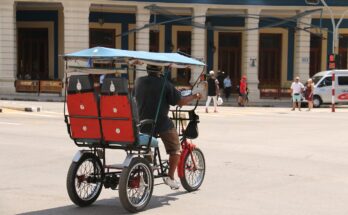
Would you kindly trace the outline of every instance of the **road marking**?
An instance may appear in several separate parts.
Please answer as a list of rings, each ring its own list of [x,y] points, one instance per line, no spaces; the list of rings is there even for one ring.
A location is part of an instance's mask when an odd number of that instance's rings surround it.
[[[32,112],[12,112],[8,114],[24,115],[40,117],[53,118],[63,118],[63,113],[62,116],[54,115],[44,114]]]
[[[23,125],[21,123],[17,123],[7,122],[0,122],[0,124],[9,125]]]

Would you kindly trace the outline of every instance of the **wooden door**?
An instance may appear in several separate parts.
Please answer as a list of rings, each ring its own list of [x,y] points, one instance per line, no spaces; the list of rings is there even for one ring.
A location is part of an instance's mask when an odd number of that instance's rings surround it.
[[[282,34],[274,34],[263,33],[260,34],[259,51],[259,74],[260,88],[280,88],[281,77],[282,45]]]
[[[49,69],[48,46],[48,28],[19,28],[18,31],[17,61],[17,78],[23,80],[45,80],[49,79]]]
[[[311,77],[315,74],[321,71],[321,65],[322,47],[322,38],[318,36],[314,35],[311,35],[310,48],[310,77]]]
[[[220,71],[225,73],[225,75],[229,75],[232,82],[233,86],[237,86],[238,85],[241,78],[241,69],[242,51],[241,53],[242,45],[242,34],[240,33],[232,33],[222,32],[220,33],[219,34],[219,46],[218,51],[219,49],[218,58],[218,68]]]
[[[191,31],[178,31],[177,34],[177,51],[182,54],[191,55]],[[191,70],[187,68],[182,68],[184,69],[177,69],[177,81],[176,81],[178,85],[189,85],[189,82],[191,78]]]

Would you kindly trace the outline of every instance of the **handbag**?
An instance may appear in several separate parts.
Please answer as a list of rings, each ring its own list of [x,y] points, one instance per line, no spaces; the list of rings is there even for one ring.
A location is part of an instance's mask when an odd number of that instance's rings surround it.
[[[184,136],[189,139],[194,139],[198,137],[198,130],[199,116],[194,113],[194,111],[190,112],[189,111],[189,116],[190,120],[184,132]]]
[[[219,96],[217,101],[217,105],[219,105],[219,106],[223,104],[223,99]]]

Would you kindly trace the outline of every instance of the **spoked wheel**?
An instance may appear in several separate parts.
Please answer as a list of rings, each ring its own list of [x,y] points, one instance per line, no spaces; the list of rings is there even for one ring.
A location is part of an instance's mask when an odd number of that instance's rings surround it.
[[[77,205],[82,207],[87,206],[93,203],[99,196],[102,189],[103,184],[102,182],[104,173],[102,165],[98,157],[91,153],[84,153],[78,162],[72,162],[69,169],[67,177],[67,189],[70,199]]]
[[[138,212],[142,210],[146,207],[150,200],[152,195],[154,181],[153,177],[153,173],[149,164],[147,160],[143,158],[139,158],[137,157],[132,160],[130,164],[127,168],[123,169],[120,180],[119,187],[119,194],[120,200],[124,208],[128,211],[133,213]]]
[[[201,150],[197,148],[196,148],[191,152],[193,153],[187,153],[183,163],[184,167],[184,176],[180,178],[182,186],[189,192],[191,192],[197,190],[201,185],[204,179],[205,173],[205,161],[204,156]]]

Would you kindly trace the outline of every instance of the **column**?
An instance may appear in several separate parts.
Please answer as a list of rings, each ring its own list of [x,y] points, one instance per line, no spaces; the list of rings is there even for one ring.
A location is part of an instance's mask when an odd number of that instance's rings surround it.
[[[249,92],[249,99],[251,102],[260,101],[260,92],[258,87],[259,83],[258,72],[258,63],[259,59],[258,55],[259,51],[259,30],[246,30],[244,33],[243,47],[244,53],[243,60],[243,64],[242,69],[243,67],[242,75],[246,75],[247,79],[248,86]],[[245,29],[251,29],[258,28],[259,24],[259,19],[251,18],[246,17],[245,22]],[[251,16],[260,14],[260,9],[249,9],[247,13]]]
[[[16,52],[17,54],[16,47],[17,47],[16,40],[16,19],[15,6],[14,1],[10,0],[1,1],[0,14],[0,94],[11,94],[15,93],[14,81],[15,81],[17,66],[17,57]]]
[[[150,41],[149,34],[150,36],[149,30],[151,30],[147,27],[136,32],[136,50],[139,51],[149,51],[149,45]],[[144,8],[144,5],[140,5],[137,7],[136,22],[136,28],[138,29],[143,27],[148,24],[149,24],[150,20],[150,12],[149,10]],[[142,71],[136,71],[136,78],[146,75],[146,72]],[[144,66],[137,66],[137,69],[141,69],[145,70],[147,68]]]
[[[89,48],[89,23],[90,3],[83,1],[64,1],[63,4],[64,10],[63,8],[64,20],[64,52],[69,53],[77,51],[84,49]]]
[[[296,31],[295,42],[295,61],[294,72],[294,76],[299,76],[302,82],[306,81],[309,77],[310,69],[310,33],[303,30],[298,30]],[[299,18],[298,24],[297,26],[301,29],[308,28],[308,27],[311,22],[311,17],[307,16],[300,19]]]
[[[206,61],[206,32],[205,28],[199,28],[194,26],[192,30],[192,53],[191,51],[192,57],[196,58],[200,60]],[[195,17],[192,21],[201,25],[204,26],[206,17],[205,17],[207,10],[206,6],[201,6],[197,5],[193,10],[193,16]],[[191,75],[190,84],[193,85],[197,80],[202,71],[202,67],[193,67],[191,70]]]

